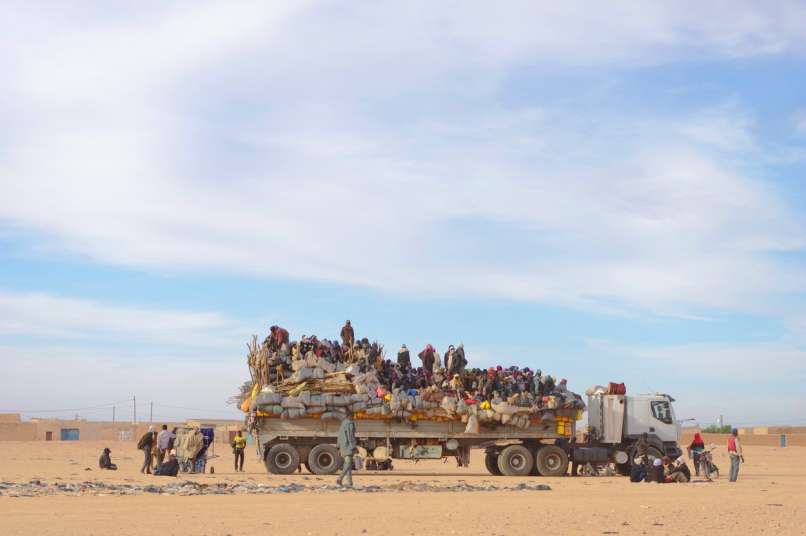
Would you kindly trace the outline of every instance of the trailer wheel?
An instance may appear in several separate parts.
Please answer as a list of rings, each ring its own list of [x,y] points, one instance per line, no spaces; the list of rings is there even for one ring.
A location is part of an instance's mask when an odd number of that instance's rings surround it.
[[[537,457],[539,452],[543,446],[544,445],[538,445],[533,451],[533,456],[535,460],[535,462],[529,474],[531,476],[541,476],[541,473],[540,473],[536,463]]]
[[[336,473],[342,464],[342,459],[336,446],[328,444],[320,444],[313,447],[308,455],[307,464],[308,469],[314,474],[323,475],[332,474]]]
[[[265,464],[268,471],[273,474],[293,474],[298,468],[300,463],[299,454],[296,448],[287,443],[280,443],[271,447],[268,452],[265,459]]]
[[[549,477],[562,476],[566,474],[568,466],[568,454],[561,448],[554,445],[546,445],[538,450],[535,464],[540,474]]]
[[[534,464],[534,459],[532,454],[529,449],[522,445],[510,445],[503,449],[498,457],[498,466],[502,474],[506,476],[525,476],[530,473]]]
[[[498,454],[494,451],[490,451],[485,453],[485,464],[486,468],[491,475],[497,476],[501,476],[502,474],[498,466]]]

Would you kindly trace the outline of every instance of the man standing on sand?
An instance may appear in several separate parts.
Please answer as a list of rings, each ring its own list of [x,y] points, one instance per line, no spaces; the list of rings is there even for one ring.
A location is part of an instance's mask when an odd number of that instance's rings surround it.
[[[235,457],[235,472],[243,472],[244,456],[245,449],[246,445],[246,439],[242,435],[240,429],[236,434],[232,441],[232,446]]]
[[[137,447],[138,449],[143,451],[144,455],[144,462],[140,472],[144,474],[151,474],[151,455],[152,447],[155,442],[154,426],[149,426],[148,430],[141,438],[138,442]]]
[[[341,423],[337,437],[337,442],[340,454],[343,458],[343,465],[341,474],[336,481],[338,486],[353,487],[352,476],[352,472],[354,460],[354,455],[357,450],[357,444],[355,434],[355,425],[349,412],[347,416]]]
[[[157,436],[157,460],[156,465],[158,466],[162,464],[165,458],[166,454],[171,448],[171,441],[173,436],[172,432],[168,432],[167,425],[163,424],[161,430]]]
[[[730,468],[730,475],[729,482],[737,482],[740,464],[744,462],[741,443],[738,437],[738,430],[734,428],[728,441],[727,447],[730,458],[731,465]]]

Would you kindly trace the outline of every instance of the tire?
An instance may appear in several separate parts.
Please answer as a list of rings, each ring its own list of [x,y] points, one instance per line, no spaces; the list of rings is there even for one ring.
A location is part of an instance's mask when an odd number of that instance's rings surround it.
[[[296,448],[287,443],[280,443],[271,447],[268,452],[265,459],[265,464],[268,471],[273,474],[285,474],[283,475],[293,474],[299,467],[300,463],[299,454]]]
[[[532,469],[529,474],[531,476],[541,476],[537,466],[537,463],[533,463],[533,465]],[[534,459],[536,460],[539,452],[543,446],[543,445],[538,444],[536,448],[532,451]]]
[[[520,445],[509,445],[501,451],[498,457],[497,464],[501,473],[506,476],[528,476],[534,466],[534,457],[527,447]]]
[[[495,451],[485,452],[485,464],[486,468],[491,475],[498,476],[503,476],[498,466],[498,455]]]
[[[313,473],[319,475],[325,475],[334,474],[342,467],[342,459],[336,446],[328,444],[320,444],[313,447],[308,455],[307,464],[308,469]]]
[[[568,454],[561,448],[554,445],[546,445],[538,451],[535,464],[539,472],[542,476],[551,477],[562,476],[566,474],[568,467]]]

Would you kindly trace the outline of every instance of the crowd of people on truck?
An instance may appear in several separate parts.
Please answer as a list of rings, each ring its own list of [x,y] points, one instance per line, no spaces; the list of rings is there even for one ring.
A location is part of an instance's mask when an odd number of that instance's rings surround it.
[[[498,398],[514,400],[517,405],[530,406],[541,406],[545,397],[553,395],[569,396],[566,379],[557,382],[553,376],[525,367],[499,365],[485,369],[468,367],[468,361],[463,343],[449,345],[443,355],[430,343],[415,355],[420,364],[413,362],[411,350],[403,343],[394,360],[387,358],[383,346],[366,338],[357,339],[351,321],[347,320],[340,332],[340,341],[304,335],[297,341],[291,341],[288,330],[276,325],[272,326],[259,351],[250,353],[249,364],[260,384],[279,384],[292,375],[294,362],[313,355],[335,365],[356,366],[361,373],[374,370],[382,386],[389,392],[398,389],[405,392],[433,387],[459,393],[465,398],[482,402]]]

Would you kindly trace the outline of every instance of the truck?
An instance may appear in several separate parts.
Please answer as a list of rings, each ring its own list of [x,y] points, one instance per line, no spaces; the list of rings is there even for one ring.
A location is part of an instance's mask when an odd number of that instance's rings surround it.
[[[470,449],[484,449],[485,468],[493,475],[515,476],[538,475],[552,477],[566,475],[569,464],[613,463],[620,474],[628,474],[631,466],[636,462],[636,442],[646,432],[649,441],[648,458],[680,456],[680,427],[675,417],[672,397],[665,394],[635,395],[617,395],[596,393],[588,395],[588,429],[583,438],[577,438],[576,423],[583,418],[583,409],[556,409],[550,415],[533,418],[527,429],[507,425],[481,426],[478,433],[467,433],[465,424],[458,420],[406,420],[390,418],[355,419],[357,444],[366,450],[368,458],[374,458],[375,450],[382,447],[389,458],[414,460],[423,459],[439,459],[454,456],[461,467],[469,465]],[[303,467],[315,474],[334,474],[341,466],[342,460],[335,443],[340,422],[315,418],[282,419],[275,417],[259,417],[252,415],[251,428],[255,442],[269,474],[291,474]]]

